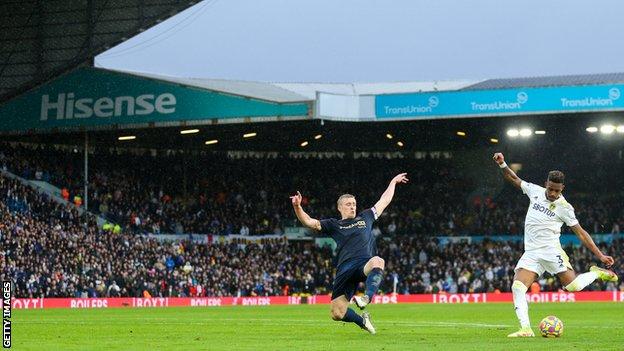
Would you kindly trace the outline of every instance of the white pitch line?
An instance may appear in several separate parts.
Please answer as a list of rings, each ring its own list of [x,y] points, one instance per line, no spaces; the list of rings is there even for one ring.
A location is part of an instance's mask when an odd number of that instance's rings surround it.
[[[399,322],[384,321],[376,323],[377,329],[390,326],[394,324],[403,327],[438,328],[454,328],[471,329],[494,328],[511,328],[515,325],[501,324],[467,323],[441,322]],[[238,326],[242,324],[248,324],[251,322],[260,322],[265,326],[274,326],[287,327],[293,325],[301,325],[330,326],[337,323],[309,320],[311,321],[293,320],[280,322],[269,319],[265,320],[251,319],[247,320],[229,319],[229,323],[238,321],[241,323],[231,323],[232,326]],[[63,321],[26,321],[22,322],[14,321],[14,325],[98,325],[116,325],[114,326],[124,325],[123,321],[106,322],[96,321],[90,322],[61,320]],[[192,325],[203,326],[210,325],[209,321],[203,322],[187,322],[181,321],[169,322],[141,321],[140,325]],[[614,326],[594,325],[566,325],[567,328],[582,329],[606,329],[613,330]],[[133,327],[129,324],[128,327]]]
[[[205,325],[227,321],[234,325],[246,324],[258,322],[264,325],[277,326],[287,326],[291,324],[308,325],[321,325],[325,324],[330,325],[335,323],[328,321],[321,320],[287,319],[255,318],[231,318],[203,319],[192,321],[172,321],[168,318],[150,318],[146,319],[136,318],[119,318],[112,321],[108,321],[104,322],[99,320],[89,321],[76,321],[65,319],[50,319],[34,321],[24,321],[14,320],[15,325],[44,325],[48,324],[79,325],[123,325],[129,320],[141,320],[140,324],[159,325]],[[464,327],[467,328],[509,328],[515,326],[510,324],[495,324],[481,323],[430,321],[412,322],[401,320],[382,320],[375,321],[378,326],[382,326],[396,325],[409,327],[450,328]],[[566,327],[579,328],[602,329],[613,329],[613,326],[595,325],[571,325],[567,324]]]
[[[318,325],[326,322],[317,320],[285,319],[279,320],[273,319],[251,318],[247,319],[231,318],[221,318],[217,319],[212,319],[201,321],[170,321],[166,319],[161,319],[161,321],[155,321],[151,319],[142,320],[140,324],[147,324],[156,325],[160,324],[167,325],[182,325],[186,324],[199,325],[204,325],[216,322],[220,322],[225,321],[230,322],[235,322],[235,324],[245,324],[259,322],[264,325],[287,325],[291,324],[312,325]],[[501,327],[511,327],[511,325],[501,324],[470,323],[456,322],[411,322],[387,320],[383,320],[376,323],[380,326],[389,325],[397,325],[409,327],[441,327],[445,328],[454,327],[462,327],[475,328],[492,327],[496,328]],[[27,321],[14,321],[15,325],[24,324],[42,325],[49,324],[94,325],[95,324],[105,325],[109,324],[118,325],[127,323],[122,319],[117,319],[113,321],[75,321],[64,319],[47,319],[49,320]],[[332,324],[328,320],[326,324]]]

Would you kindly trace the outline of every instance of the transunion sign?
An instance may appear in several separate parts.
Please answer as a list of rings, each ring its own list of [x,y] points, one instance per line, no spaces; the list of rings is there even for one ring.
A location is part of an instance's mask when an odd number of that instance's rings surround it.
[[[262,100],[176,84],[164,81],[94,68],[81,68],[0,106],[0,131],[11,132],[40,131],[55,129],[78,129],[82,128],[147,124],[154,125],[171,125],[171,122],[182,122],[217,119],[288,118],[304,118],[310,116],[311,103],[305,102],[283,103]]]
[[[624,109],[624,99],[620,96],[624,85],[608,85],[567,87],[530,88],[474,91],[457,91],[380,95],[375,96],[375,112],[377,118],[419,118],[489,116],[529,114],[543,114],[565,112],[615,111]]]

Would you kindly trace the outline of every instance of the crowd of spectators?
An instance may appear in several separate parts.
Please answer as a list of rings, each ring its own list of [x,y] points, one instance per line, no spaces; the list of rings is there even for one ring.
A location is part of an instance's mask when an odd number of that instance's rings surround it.
[[[289,241],[285,239],[268,239],[257,242],[242,240],[201,244],[186,240],[179,242],[162,242],[153,237],[125,231],[117,234],[100,230],[91,218],[85,222],[73,205],[61,205],[16,180],[0,175],[0,259],[2,263],[0,279],[15,281],[15,297],[43,297],[164,296],[261,296],[303,294],[325,294],[330,292],[333,275],[332,250],[328,247],[318,247],[308,241]],[[379,255],[386,259],[386,276],[381,288],[382,293],[497,292],[509,291],[514,265],[522,253],[522,244],[510,242],[456,243],[440,244],[436,237],[415,235],[407,236],[382,235],[378,239]],[[577,271],[585,271],[594,260],[586,249],[571,247],[567,250]],[[618,239],[607,246],[601,245],[603,251],[616,257],[624,248],[624,240]],[[551,291],[561,288],[557,280],[547,275],[539,283],[541,289]],[[624,289],[624,285],[605,284],[598,282],[588,289]],[[614,268],[620,275],[624,273],[624,266],[620,259]]]
[[[282,234],[287,226],[298,226],[287,198],[296,190],[303,192],[306,211],[318,219],[336,216],[335,202],[340,193],[356,194],[360,210],[375,203],[393,175],[403,171],[409,172],[410,183],[401,187],[385,214],[376,224],[376,231],[389,235],[493,235],[522,234],[527,203],[520,191],[503,185],[494,165],[477,176],[471,176],[452,159],[437,158],[367,159],[283,159],[283,154],[274,159],[233,159],[222,153],[199,155],[120,151],[97,151],[91,155],[88,204],[90,211],[104,216],[136,233],[193,233],[227,235],[232,234]],[[563,166],[574,170],[566,182],[571,190],[564,193],[574,206],[581,224],[591,233],[619,233],[624,227],[624,207],[619,203],[622,180],[613,172],[601,173],[599,166],[592,169],[572,163]],[[84,198],[82,172],[83,158],[79,150],[40,145],[10,145],[3,142],[0,146],[0,166],[25,178],[46,181],[73,194]],[[522,171],[529,181],[541,183],[546,171],[536,167]],[[489,177],[501,184],[495,191],[484,191],[479,177]],[[595,186],[591,184],[609,184],[609,187]]]

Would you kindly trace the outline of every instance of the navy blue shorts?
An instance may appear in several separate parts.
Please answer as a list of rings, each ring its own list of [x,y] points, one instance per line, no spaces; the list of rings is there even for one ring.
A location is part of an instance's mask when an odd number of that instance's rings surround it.
[[[333,283],[332,300],[343,295],[350,301],[354,294],[360,282],[367,281],[363,271],[366,264],[371,258],[360,258],[358,259],[354,259],[343,263],[337,272]]]

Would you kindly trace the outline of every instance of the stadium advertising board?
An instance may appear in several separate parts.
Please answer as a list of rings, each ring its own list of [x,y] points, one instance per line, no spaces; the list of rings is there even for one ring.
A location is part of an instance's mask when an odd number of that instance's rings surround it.
[[[72,72],[0,106],[0,131],[25,131],[75,128],[82,128],[147,124],[154,125],[169,125],[176,122],[219,119],[237,119],[300,117],[309,116],[309,105],[305,103],[280,103],[255,99],[192,87],[188,87],[168,82],[116,72],[92,68],[83,68]]]
[[[288,296],[250,297],[228,297],[154,298],[18,298],[12,299],[12,308],[17,309],[77,308],[125,308],[177,307],[181,306],[194,307],[243,306],[296,305],[305,304],[327,304],[331,303],[329,295],[317,295],[308,297]],[[374,297],[374,304],[423,303],[449,304],[484,303],[509,303],[513,301],[512,293],[473,293],[469,294],[442,294],[378,295]],[[548,292],[527,294],[527,300],[531,303],[566,303],[603,301],[624,302],[624,292],[616,291],[590,291],[586,292]]]
[[[535,114],[586,112],[597,111],[613,111],[624,110],[624,99],[620,96],[624,85],[581,86],[506,89],[500,90],[462,91],[451,91],[379,95],[375,96],[375,113],[377,119],[427,118],[444,117],[460,117]]]

